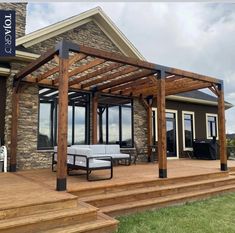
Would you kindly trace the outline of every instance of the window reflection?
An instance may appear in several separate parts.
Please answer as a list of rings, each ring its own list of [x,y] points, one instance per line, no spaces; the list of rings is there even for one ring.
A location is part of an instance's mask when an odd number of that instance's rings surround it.
[[[52,147],[52,127],[51,116],[52,104],[50,103],[40,103],[39,120],[40,124],[39,127],[39,131],[38,146],[41,147],[48,148]]]
[[[117,106],[113,106],[115,107],[109,107],[108,110],[108,133],[109,131],[108,141],[110,144],[114,144],[119,143],[119,123],[120,125],[119,118],[119,107]]]
[[[58,103],[58,92],[52,89],[46,89],[44,88],[39,91],[40,102],[39,119],[38,149],[50,149],[57,145],[58,125],[58,114],[59,110]],[[86,118],[87,110],[89,107],[89,95],[77,92],[69,92],[68,120],[68,145],[77,144],[88,144],[87,129],[87,120]]]
[[[123,106],[122,111],[122,145],[124,146],[131,147],[132,145],[132,119],[131,108],[124,108]]]
[[[101,144],[120,144],[121,147],[133,147],[133,138],[132,133],[133,135],[132,120],[132,103],[130,99],[126,99],[122,98],[102,96],[99,100],[99,104],[97,113],[98,121],[97,126],[97,130],[98,142]]]
[[[186,114],[185,112],[184,117],[184,132],[185,148],[192,148],[193,146],[193,115],[191,114]]]

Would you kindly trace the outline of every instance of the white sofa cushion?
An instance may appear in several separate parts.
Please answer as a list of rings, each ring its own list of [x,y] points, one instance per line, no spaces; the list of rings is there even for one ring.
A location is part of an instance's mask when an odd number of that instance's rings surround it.
[[[79,155],[88,156],[86,157],[91,157],[92,155],[92,150],[89,148],[83,148],[73,147],[74,153],[74,154]]]
[[[71,147],[76,148],[90,148],[90,145],[80,144],[82,145],[71,145]]]
[[[111,161],[107,161],[103,160],[93,159],[94,160],[90,161],[89,166],[89,168],[93,168],[106,167],[110,167],[111,165]]]
[[[69,155],[67,157],[67,163],[69,164],[73,164],[73,156]],[[57,161],[57,153],[55,153],[54,156],[54,161]]]
[[[114,159],[126,159],[130,157],[130,155],[128,154],[120,153],[118,154],[112,154],[108,155],[110,156]]]
[[[106,154],[105,147],[105,145],[99,144],[93,144],[95,145],[90,145],[90,149],[92,150],[92,154],[95,155],[97,155],[102,154],[102,155]]]
[[[105,145],[105,150],[106,154],[120,154],[120,145],[114,144],[112,145]]]

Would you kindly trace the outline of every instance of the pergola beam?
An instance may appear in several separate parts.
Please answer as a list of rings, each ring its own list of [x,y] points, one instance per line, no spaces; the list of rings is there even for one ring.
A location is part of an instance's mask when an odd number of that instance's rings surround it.
[[[27,76],[27,75],[32,73],[32,72],[36,70],[46,63],[54,58],[54,55],[58,53],[58,50],[56,49],[51,49],[49,50],[34,61],[27,66],[22,69],[15,77],[14,80],[17,81],[22,79]]]

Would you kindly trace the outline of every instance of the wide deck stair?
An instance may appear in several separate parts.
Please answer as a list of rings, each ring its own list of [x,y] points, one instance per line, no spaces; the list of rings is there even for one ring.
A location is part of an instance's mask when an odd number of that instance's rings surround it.
[[[73,233],[110,233],[115,231],[117,227],[118,221],[100,212],[97,208],[85,203],[78,201],[76,196],[70,196],[72,198],[58,201],[54,201],[46,203],[42,203],[35,205],[21,206],[4,209],[0,207],[0,232],[3,233]]]
[[[218,172],[214,173],[183,177],[153,180],[138,181],[114,184],[81,190],[73,191],[72,193],[78,196],[79,200],[90,204],[100,209],[101,212],[110,216],[118,216],[146,210],[155,209],[172,205],[180,204],[197,200],[203,199],[223,193],[235,191],[235,176],[230,176],[228,172]]]

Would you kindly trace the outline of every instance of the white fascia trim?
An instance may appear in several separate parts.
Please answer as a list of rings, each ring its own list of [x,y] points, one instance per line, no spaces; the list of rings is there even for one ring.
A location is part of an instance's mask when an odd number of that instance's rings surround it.
[[[16,57],[19,58],[25,59],[28,60],[34,60],[38,58],[39,56],[40,58],[40,55],[33,53],[26,52],[22,51],[16,50]]]
[[[94,16],[98,25],[115,45],[126,55],[128,55],[130,56],[131,54],[125,52],[122,47],[121,44],[124,44],[124,47],[127,47],[132,53],[135,57],[140,59],[142,60],[146,60],[142,55],[130,41],[120,30],[105,13],[100,9],[99,10],[99,15]],[[107,33],[107,25],[104,23],[107,23],[112,32]],[[102,20],[103,18],[103,22]]]
[[[191,111],[182,111],[182,125],[183,141],[183,150],[186,151],[191,151],[194,149],[191,147],[185,147],[185,132],[184,119],[184,115],[187,114],[191,114],[193,118],[192,121],[193,119],[193,139],[195,139],[196,138],[195,133],[195,113]]]
[[[10,68],[8,68],[0,67],[0,75],[3,76],[9,76],[11,72]]]
[[[96,7],[96,8],[89,10],[78,15],[67,19],[62,21],[48,26],[26,35],[17,39],[16,42],[16,46],[24,44],[32,44],[34,40],[35,40],[46,35],[50,38],[51,37],[49,34],[59,30],[59,31],[65,27],[67,32],[69,26],[70,27],[72,25],[76,27],[76,24],[79,23],[85,19],[89,18],[90,17],[99,12],[99,7]],[[87,19],[90,20],[92,19]]]
[[[198,99],[187,97],[178,96],[174,95],[169,95],[171,96],[167,96],[166,99],[170,100],[174,100],[178,101],[187,102],[200,104],[207,105],[218,106],[218,103],[213,101],[204,100]],[[225,103],[225,106],[229,108],[233,107],[233,105],[228,103]]]
[[[206,113],[206,133],[207,139],[213,139],[213,138],[209,136],[208,131],[208,117],[211,116],[216,117],[216,131],[217,129],[216,136],[217,134],[216,140],[220,139],[219,138],[218,129],[218,114],[212,113]]]
[[[41,33],[41,35],[34,38],[33,38],[27,42],[23,44],[26,48],[30,47],[41,42],[56,36],[62,34],[75,28],[83,25],[92,21],[92,19],[86,19],[82,20],[73,24],[67,25],[66,24],[62,27],[59,29],[52,31],[53,32],[46,31],[43,33]]]
[[[120,50],[124,55],[135,57],[140,59],[145,61],[145,59],[135,47],[118,28],[112,21],[102,10],[99,6],[95,8],[90,10],[82,13],[78,15],[54,24],[36,31],[17,39],[16,41],[16,45],[23,45],[27,48],[33,45],[41,42],[45,40],[53,37],[75,28],[83,25],[89,22],[94,21],[101,29],[106,35]]]

